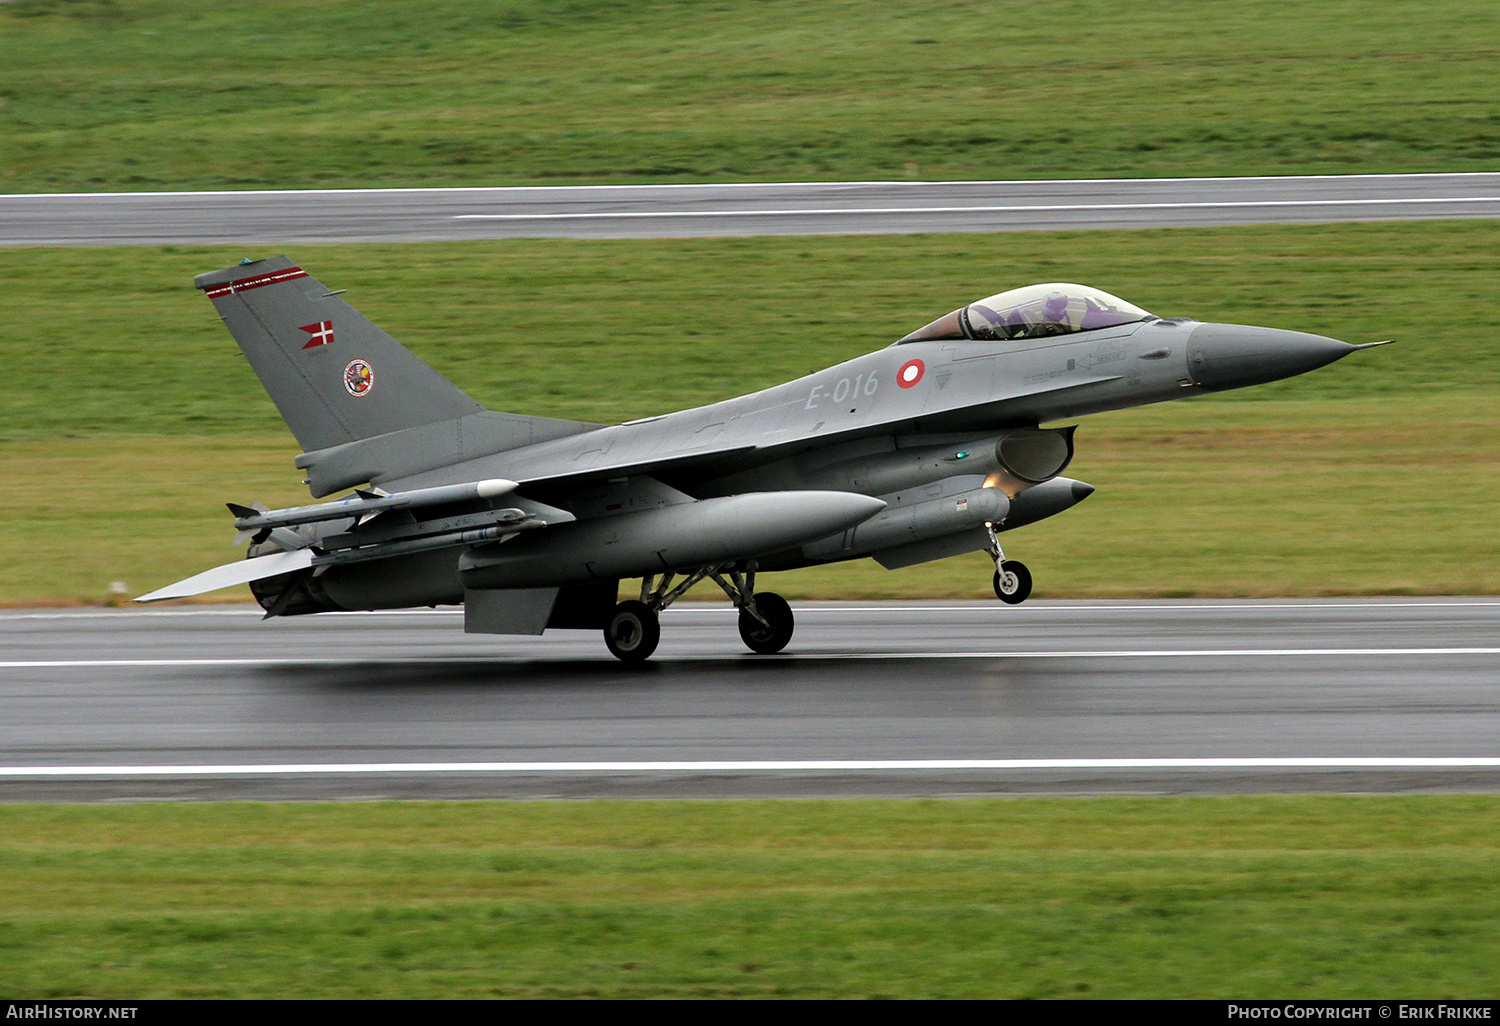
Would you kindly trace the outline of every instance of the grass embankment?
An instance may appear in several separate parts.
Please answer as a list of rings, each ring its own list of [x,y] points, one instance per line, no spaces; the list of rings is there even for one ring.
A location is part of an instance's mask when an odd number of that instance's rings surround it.
[[[1500,305],[1500,225],[1487,222],[1064,233],[1013,237],[775,238],[638,242],[521,241],[405,246],[302,246],[294,256],[490,408],[610,423],[727,398],[869,351],[961,303],[1022,282],[1071,279],[1101,286],[1161,314],[1311,330],[1358,342],[1396,336],[1400,343],[1273,386],[1085,419],[1072,473],[1100,489],[1076,510],[1007,537],[1008,552],[1034,567],[1040,596],[1497,592],[1500,580],[1491,504],[1500,480],[1500,366],[1491,360]],[[0,250],[0,363],[7,371],[0,421],[0,602],[99,601],[113,579],[140,591],[232,558],[224,500],[295,504],[308,498],[290,461],[297,447],[191,276],[261,249]],[[865,563],[787,575],[774,586],[796,597],[985,596],[989,577],[979,555],[893,573]]]
[[[687,0],[477,0],[192,3],[187,0],[14,0],[0,5],[0,190],[11,191],[900,178],[964,179],[1494,170],[1500,166],[1500,116],[1495,113],[1493,67],[1500,48],[1500,10],[1484,0],[1317,0],[1290,6],[1274,0],[1011,2]]]
[[[0,806],[0,992],[45,997],[879,996],[904,997],[1478,997],[1496,992],[1500,946],[1500,800],[1493,796],[1416,798],[1260,797],[1205,799],[1043,799],[930,802],[528,803],[56,806]]]

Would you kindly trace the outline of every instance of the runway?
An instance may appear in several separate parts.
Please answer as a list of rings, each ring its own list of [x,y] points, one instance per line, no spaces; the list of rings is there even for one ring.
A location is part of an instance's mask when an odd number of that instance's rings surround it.
[[[1378,600],[959,603],[798,604],[798,632],[783,656],[753,657],[740,646],[729,607],[679,604],[664,616],[662,647],[644,668],[618,664],[593,632],[553,632],[541,638],[465,636],[457,611],[325,615],[269,621],[242,607],[0,613],[0,800],[791,796],[1496,790],[1500,776],[1500,600]]]
[[[1500,217],[1500,173],[960,182],[887,182],[139,193],[0,195],[0,246],[76,246],[447,241],[514,238],[631,238],[825,234],[910,234]]]

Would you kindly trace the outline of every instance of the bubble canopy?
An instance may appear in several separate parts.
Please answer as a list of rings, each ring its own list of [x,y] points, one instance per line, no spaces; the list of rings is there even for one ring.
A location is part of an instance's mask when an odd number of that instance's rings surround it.
[[[940,318],[900,339],[896,344],[936,340],[1021,340],[1063,335],[1154,319],[1155,315],[1101,290],[1073,283],[1045,283],[1009,290],[970,304]]]

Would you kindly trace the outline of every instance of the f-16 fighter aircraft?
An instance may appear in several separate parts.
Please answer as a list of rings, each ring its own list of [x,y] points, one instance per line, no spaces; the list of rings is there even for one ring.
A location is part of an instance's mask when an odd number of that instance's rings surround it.
[[[754,653],[778,653],[793,636],[793,613],[781,596],[755,590],[756,573],[869,557],[890,569],[983,549],[994,561],[993,589],[1002,602],[1021,603],[1031,591],[1031,573],[1003,552],[1000,535],[1065,511],[1092,493],[1092,485],[1061,476],[1074,455],[1074,428],[1041,425],[1084,415],[1267,382],[1313,370],[1364,347],[1293,331],[1159,317],[1098,289],[1063,283],[1027,285],[971,303],[870,354],[772,388],[695,409],[608,426],[486,410],[290,260],[277,256],[197,276],[304,451],[296,459],[315,498],[354,489],[337,501],[279,510],[228,504],[249,556],[136,599],[150,603],[247,583],[269,616],[463,603],[466,632],[538,635],[548,628],[601,629],[610,652],[625,661],[645,660],[658,646],[660,613],[702,580],[713,580],[738,608],[740,637]],[[642,578],[639,598],[617,603],[621,579]]]

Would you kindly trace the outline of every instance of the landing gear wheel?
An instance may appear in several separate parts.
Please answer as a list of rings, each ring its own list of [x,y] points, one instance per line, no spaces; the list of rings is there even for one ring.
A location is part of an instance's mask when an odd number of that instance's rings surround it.
[[[1032,590],[1032,576],[1029,570],[1024,564],[1017,561],[1005,561],[994,575],[993,586],[996,596],[1003,602],[1009,604],[1020,604],[1028,598]]]
[[[756,610],[770,623],[769,627],[744,610],[739,612],[738,627],[741,638],[752,651],[761,654],[774,654],[784,649],[791,639],[794,628],[794,615],[788,603],[779,595],[767,592],[754,595],[752,601]]]
[[[660,628],[659,621],[654,611],[644,603],[632,600],[619,603],[615,608],[604,630],[604,638],[609,651],[618,658],[628,663],[642,662],[654,652],[660,640]]]

